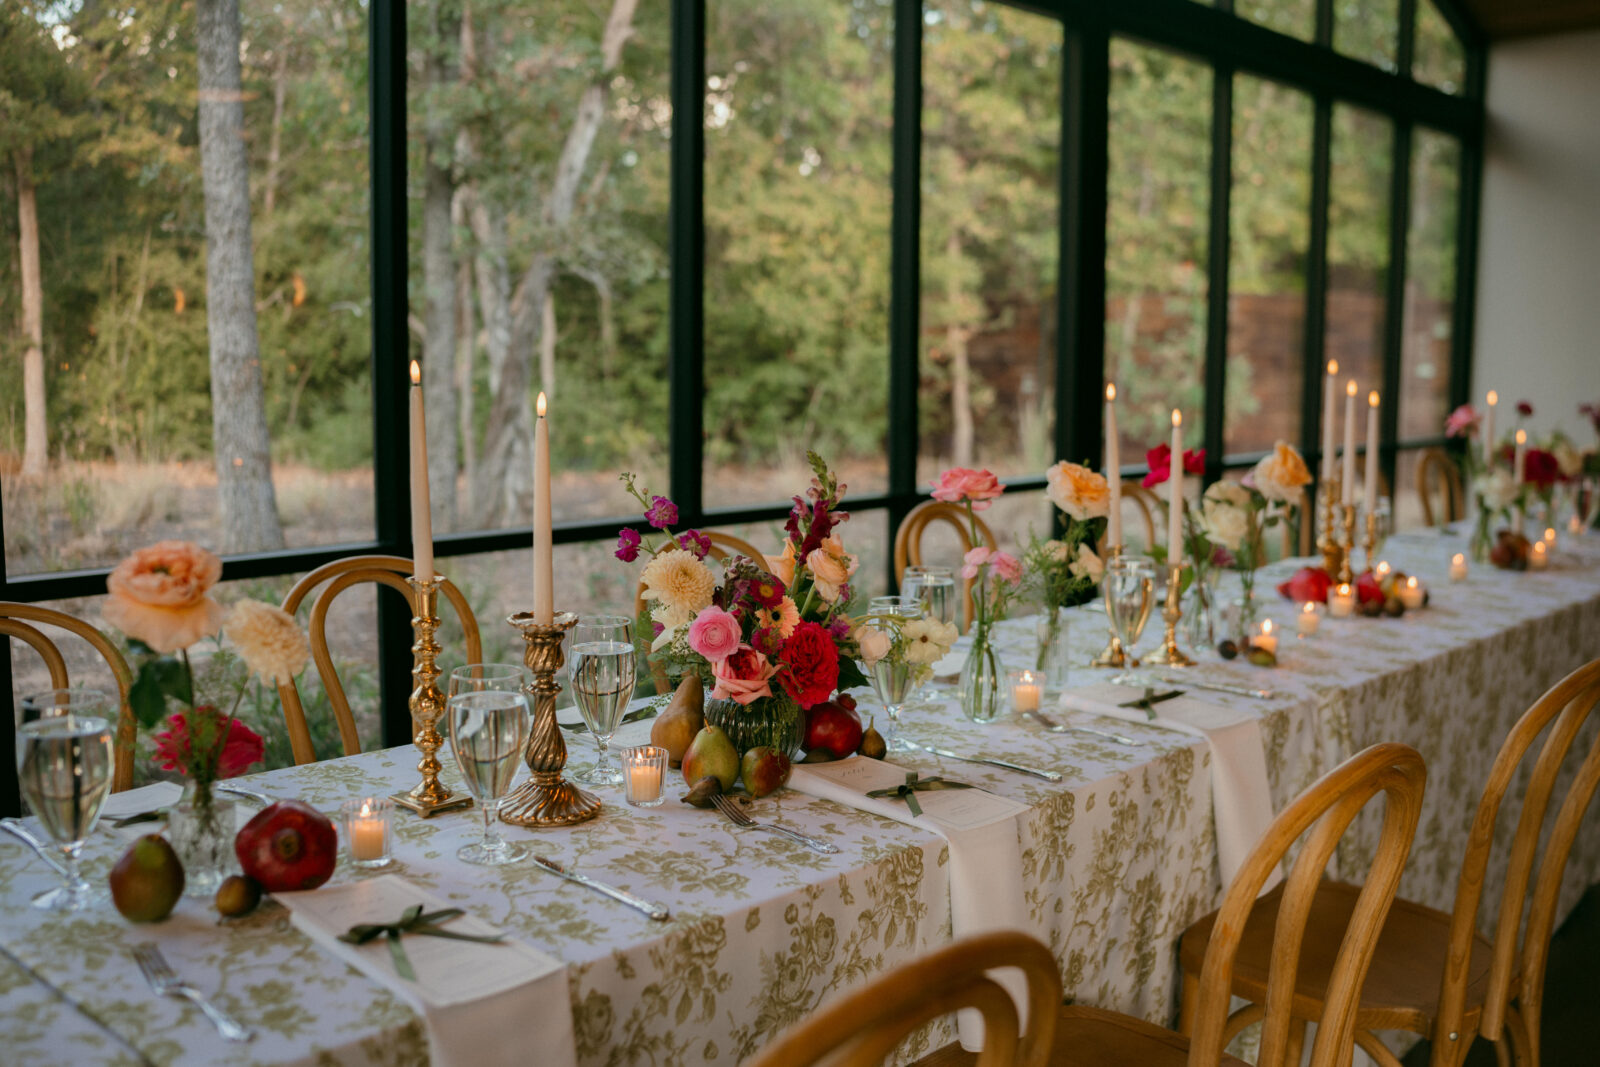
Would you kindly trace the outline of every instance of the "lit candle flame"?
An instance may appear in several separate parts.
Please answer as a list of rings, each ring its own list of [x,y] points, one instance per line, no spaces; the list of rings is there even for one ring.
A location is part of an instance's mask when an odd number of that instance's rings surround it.
[[[1526,441],[1526,431],[1518,429],[1515,440],[1518,445],[1524,444]]]
[[[411,383],[415,386],[420,384],[420,366],[417,360],[411,360],[409,370]]]
[[[1418,586],[1418,580],[1414,575],[1407,578],[1407,585],[1408,589],[1416,589]]]
[[[1108,383],[1106,386],[1105,394],[1107,401],[1115,401],[1117,391],[1114,383]]]
[[[546,416],[547,405],[546,394],[542,391],[537,395],[536,406],[536,412],[538,417],[542,418]]]
[[[1358,386],[1356,380],[1352,378],[1347,382],[1346,391],[1348,397],[1355,397],[1358,392]]]
[[[1273,630],[1273,623],[1271,619],[1267,619],[1262,621],[1261,632],[1263,636],[1270,636]]]
[[[1178,427],[1181,426],[1182,420],[1181,410],[1177,409],[1173,409],[1171,416],[1171,422],[1174,427]]]
[[[1328,376],[1333,377],[1337,375],[1339,367],[1337,360],[1330,359],[1327,365],[1327,370]]]
[[[1498,393],[1494,390],[1490,390],[1487,395],[1487,404],[1492,407],[1497,405],[1498,401]]]
[[[1380,396],[1378,391],[1374,390],[1369,392],[1368,401],[1370,408],[1377,408],[1380,403]]]

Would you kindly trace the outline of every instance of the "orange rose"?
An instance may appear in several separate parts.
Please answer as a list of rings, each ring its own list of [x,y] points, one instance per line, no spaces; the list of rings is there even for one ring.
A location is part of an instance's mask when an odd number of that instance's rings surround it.
[[[1048,484],[1047,495],[1056,506],[1077,520],[1084,521],[1108,516],[1110,495],[1108,485],[1104,476],[1077,464],[1061,461],[1046,470]]]
[[[159,653],[171,653],[219,631],[223,618],[223,608],[206,594],[221,576],[221,562],[216,555],[190,542],[167,540],[136,551],[116,567],[108,578],[109,598],[101,611],[106,621]]]

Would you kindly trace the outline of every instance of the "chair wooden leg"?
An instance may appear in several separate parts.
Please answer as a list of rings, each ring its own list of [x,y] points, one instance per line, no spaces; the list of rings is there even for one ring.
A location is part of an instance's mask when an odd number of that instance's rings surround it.
[[[1180,1010],[1178,1020],[1178,1031],[1186,1036],[1192,1034],[1193,1018],[1199,992],[1199,976],[1185,973],[1183,977],[1180,998]]]
[[[1509,1035],[1513,1063],[1518,1067],[1539,1067],[1540,1057],[1537,1027],[1529,1027],[1527,1018],[1523,1013],[1520,1005],[1514,1004],[1508,1009],[1505,1028]]]
[[[1356,1044],[1364,1051],[1381,1067],[1402,1067],[1400,1061],[1375,1035],[1368,1031],[1357,1030],[1354,1035]]]
[[[1285,1062],[1290,1067],[1298,1067],[1302,1062],[1306,1037],[1309,1023],[1304,1021],[1291,1019],[1287,1043]]]

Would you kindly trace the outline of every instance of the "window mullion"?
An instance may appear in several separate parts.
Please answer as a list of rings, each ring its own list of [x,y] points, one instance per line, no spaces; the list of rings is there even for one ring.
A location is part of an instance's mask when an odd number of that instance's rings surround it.
[[[1228,338],[1233,74],[1232,68],[1218,63],[1212,70],[1212,122],[1208,238],[1208,285],[1204,386],[1203,440],[1206,453],[1205,479],[1207,483],[1221,477],[1225,442],[1225,403],[1227,342]]]
[[[1382,374],[1382,406],[1380,410],[1380,452],[1382,469],[1392,489],[1396,486],[1396,444],[1398,437],[1402,364],[1401,351],[1404,340],[1411,173],[1412,126],[1408,121],[1396,119],[1394,123],[1390,199],[1390,232]]]
[[[887,519],[890,545],[900,522],[916,503],[919,436],[920,215],[922,76],[922,0],[895,0],[892,168],[891,268],[889,330],[887,451],[889,499]],[[897,587],[896,575],[890,573],[890,589]]]
[[[704,393],[704,114],[706,0],[672,0],[671,79],[672,113],[669,210],[670,241],[669,466],[670,491],[685,525],[698,525],[703,514]]]

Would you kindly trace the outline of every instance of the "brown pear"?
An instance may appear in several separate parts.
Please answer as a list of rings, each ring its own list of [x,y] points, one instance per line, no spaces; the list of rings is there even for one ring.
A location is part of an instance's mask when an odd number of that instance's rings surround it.
[[[876,759],[883,759],[887,752],[885,740],[875,727],[870,719],[869,724],[863,734],[862,740],[858,748],[858,754]]]
[[[698,674],[689,674],[682,679],[664,711],[654,719],[651,730],[651,744],[667,749],[670,765],[675,768],[680,766],[684,755],[696,735],[704,725],[704,687]]]

